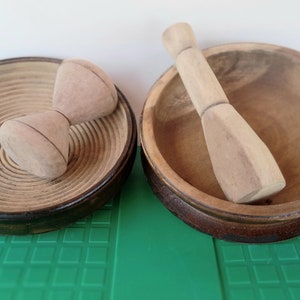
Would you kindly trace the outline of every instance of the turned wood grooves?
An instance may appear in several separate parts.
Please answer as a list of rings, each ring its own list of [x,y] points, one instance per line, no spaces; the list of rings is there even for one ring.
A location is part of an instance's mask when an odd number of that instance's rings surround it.
[[[82,217],[98,207],[97,201],[102,205],[103,200],[93,197],[100,191],[105,200],[116,193],[127,176],[132,165],[136,149],[136,126],[133,114],[125,97],[118,91],[119,104],[116,110],[109,116],[76,125],[70,127],[70,142],[68,170],[59,178],[52,180],[42,179],[28,173],[19,168],[15,162],[8,158],[1,147],[0,152],[0,233],[10,231],[6,228],[1,228],[1,222],[10,221],[14,227],[14,219],[28,223],[37,216],[43,215],[46,219],[28,229],[17,228],[15,233],[27,233],[33,231],[38,232],[51,230],[53,226],[57,228],[61,224],[54,224],[58,220],[63,224],[74,221],[73,216]],[[23,58],[0,61],[0,124],[9,119],[26,114],[45,111],[51,107],[54,80],[60,60],[41,58]],[[57,215],[59,211],[70,210],[71,206],[78,211],[65,214],[64,218]],[[57,217],[47,222],[47,214],[56,213]],[[81,201],[85,202],[82,214],[80,210]],[[111,185],[113,190],[106,190],[107,198],[103,191]],[[90,198],[92,203],[87,204]],[[10,232],[14,233],[13,227]]]

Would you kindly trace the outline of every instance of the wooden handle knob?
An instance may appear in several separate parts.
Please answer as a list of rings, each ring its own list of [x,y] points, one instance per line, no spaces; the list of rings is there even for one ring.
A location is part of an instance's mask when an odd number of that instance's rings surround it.
[[[220,84],[201,51],[197,46],[195,36],[189,24],[185,23],[178,23],[166,29],[166,30],[163,34],[163,42],[170,55],[174,57],[177,69],[195,107],[199,115],[202,116],[206,109],[215,105],[222,103],[228,103],[228,100]]]
[[[67,117],[71,124],[77,124],[105,116],[113,112],[117,105],[118,99],[116,88],[111,80],[103,70],[91,63],[87,61],[79,59],[70,59],[62,62],[58,69],[54,88],[53,99],[53,108],[62,113]]]
[[[239,203],[248,203],[271,195],[281,190],[285,185],[285,181],[275,160],[269,150],[252,129],[230,104],[221,86],[202,53],[197,47],[195,37],[190,26],[185,23],[178,23],[168,28],[163,34],[163,42],[171,56],[175,57],[177,69],[195,108],[201,118],[205,139],[215,175],[228,200]]]
[[[165,48],[166,48],[171,56],[175,59],[176,59],[179,54],[184,51],[191,48],[197,48],[197,42],[193,31],[189,24],[185,23],[176,23],[165,30],[162,37]]]

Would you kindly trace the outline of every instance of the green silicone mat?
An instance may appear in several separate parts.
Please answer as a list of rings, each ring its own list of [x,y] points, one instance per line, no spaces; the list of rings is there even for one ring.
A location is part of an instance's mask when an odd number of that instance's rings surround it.
[[[153,194],[145,179],[138,154],[133,171],[119,196],[115,197],[104,207],[87,218],[61,230],[37,235],[21,236],[0,236],[0,299],[47,299],[124,300],[157,299],[161,300],[204,299],[228,300],[243,299],[269,299],[274,300],[289,299],[300,300],[300,238],[273,244],[243,244],[221,241],[193,229],[171,214],[158,200]]]
[[[0,299],[72,299],[109,299],[111,288],[111,280],[115,262],[114,257],[116,241],[116,231],[118,204],[116,199],[114,199],[102,209],[91,216],[67,228],[47,233],[37,235],[0,237],[1,250],[0,255]]]

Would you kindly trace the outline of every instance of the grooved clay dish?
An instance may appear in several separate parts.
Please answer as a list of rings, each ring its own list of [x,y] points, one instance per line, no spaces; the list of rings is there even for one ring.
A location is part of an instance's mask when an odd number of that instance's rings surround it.
[[[70,127],[70,144],[68,168],[65,174],[54,180],[49,180],[38,178],[22,170],[5,154],[4,150],[0,147],[0,234],[23,234],[43,232],[59,228],[86,216],[99,208],[118,192],[131,169],[136,153],[136,125],[134,116],[127,101],[120,91],[118,91],[119,103],[114,113],[106,117]],[[0,125],[7,119],[27,114],[44,111],[51,107],[54,80],[60,60],[46,58],[21,58],[0,61]]]
[[[294,237],[300,234],[300,66],[300,53],[286,48],[263,44],[247,44],[226,45],[207,49],[205,53],[211,66],[216,74],[231,103],[253,128],[270,149],[278,163],[287,182],[286,188],[276,195],[251,205],[233,203],[226,200],[214,176],[205,143],[200,119],[193,107],[177,72],[174,66],[166,71],[153,86],[144,107],[141,123],[141,139],[144,155],[144,170],[154,191],[166,207],[185,222],[199,230],[219,238],[233,241],[262,243],[282,240]]]

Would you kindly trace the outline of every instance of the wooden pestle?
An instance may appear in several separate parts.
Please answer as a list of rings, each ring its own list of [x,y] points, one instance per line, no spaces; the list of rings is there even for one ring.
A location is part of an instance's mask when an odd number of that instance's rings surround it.
[[[194,34],[189,24],[185,23],[178,23],[166,29],[163,35],[163,42],[170,55],[175,59],[178,72],[196,110],[201,118],[205,139],[215,175],[227,199],[237,203],[249,203],[256,200],[267,197],[278,192],[285,187],[285,180],[274,158],[267,147],[229,102],[221,86],[197,44]]]
[[[0,129],[0,141],[2,146],[8,155],[23,169],[39,177],[53,179],[60,176],[66,171],[68,162],[69,140],[69,126],[105,116],[113,112],[117,105],[118,99],[117,92],[112,82],[102,70],[91,63],[87,61],[76,59],[70,59],[62,62],[58,69],[55,82],[52,103],[53,109],[45,112],[28,115],[5,121]]]

